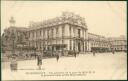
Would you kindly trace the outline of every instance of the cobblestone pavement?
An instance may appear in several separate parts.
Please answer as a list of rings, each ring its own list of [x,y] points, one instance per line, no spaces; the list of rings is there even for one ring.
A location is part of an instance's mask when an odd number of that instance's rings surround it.
[[[108,80],[113,79],[111,80],[122,79],[126,79],[127,75],[127,54],[122,52],[118,52],[120,53],[111,54],[113,53],[96,53],[96,56],[93,56],[93,54],[81,54],[75,58],[76,57],[60,57],[59,61],[57,63],[56,58],[44,59],[42,61],[42,70],[38,70],[37,61],[38,60],[32,60],[18,61],[18,69],[16,72],[12,72],[10,69],[9,64],[10,66],[10,62],[6,62],[2,63],[2,80],[33,80],[31,79],[36,80],[52,80],[59,79],[57,80],[64,79],[68,80],[66,79],[72,80],[70,79],[85,80],[92,80],[97,79],[99,80],[104,79]]]

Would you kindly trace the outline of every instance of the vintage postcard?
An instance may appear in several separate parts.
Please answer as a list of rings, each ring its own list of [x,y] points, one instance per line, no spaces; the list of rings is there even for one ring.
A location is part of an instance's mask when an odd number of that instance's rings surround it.
[[[1,1],[1,67],[2,80],[126,80],[127,78],[127,18],[127,8],[126,1]]]

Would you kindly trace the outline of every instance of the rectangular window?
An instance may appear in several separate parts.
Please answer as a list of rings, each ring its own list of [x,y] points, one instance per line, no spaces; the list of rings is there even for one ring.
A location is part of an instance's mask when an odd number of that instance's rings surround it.
[[[69,28],[70,36],[71,38],[71,25]]]
[[[38,37],[38,31],[36,31],[36,37]]]
[[[58,26],[56,29],[56,37],[58,37]]]
[[[45,30],[43,30],[43,38],[45,38]]]
[[[52,39],[53,37],[53,28],[51,33]]]
[[[32,32],[33,36],[34,38],[34,32]]]
[[[71,49],[71,39],[70,41],[70,51]]]
[[[73,28],[73,34],[75,38],[75,28]]]
[[[64,25],[62,28],[62,38],[64,35]]]
[[[80,29],[78,29],[78,37],[80,37]]]
[[[47,32],[48,37],[49,39],[49,29]]]
[[[40,31],[40,37],[41,35],[41,29]]]

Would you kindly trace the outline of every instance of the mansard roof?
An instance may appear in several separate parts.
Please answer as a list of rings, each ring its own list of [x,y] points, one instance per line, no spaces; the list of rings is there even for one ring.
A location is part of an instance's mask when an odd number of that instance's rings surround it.
[[[56,17],[51,19],[45,20],[41,22],[31,22],[30,26],[28,26],[32,29],[36,29],[44,27],[50,27],[61,24],[68,23],[74,25],[80,26],[86,28],[87,30],[87,24],[86,26],[85,18],[82,17],[71,12],[63,12],[61,16],[60,17]]]

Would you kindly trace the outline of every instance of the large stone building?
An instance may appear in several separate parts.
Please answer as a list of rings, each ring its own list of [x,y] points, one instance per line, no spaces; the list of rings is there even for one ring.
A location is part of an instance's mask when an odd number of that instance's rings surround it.
[[[61,16],[59,17],[58,17],[48,20],[41,22],[33,22],[32,25],[31,23],[28,31],[29,33],[29,43],[30,47],[34,47],[33,46],[39,50],[43,51],[48,50],[56,51],[57,50],[65,50],[70,51],[68,50],[73,50],[81,52],[85,52],[87,49],[87,40],[88,36],[86,35],[88,35],[87,30],[87,26],[85,22],[84,18],[80,17],[80,16],[70,12],[63,12]]]
[[[95,51],[98,52],[106,52],[114,50],[117,51],[127,51],[127,42],[125,37],[120,37],[114,38],[116,37],[111,38],[107,38],[103,36],[94,34],[92,33],[88,33],[88,29],[84,18],[80,16],[70,12],[63,12],[61,16],[51,19],[40,22],[31,22],[28,28],[24,27],[16,27],[15,25],[15,21],[12,17],[10,21],[11,26],[9,28],[5,29],[3,34],[2,37],[2,52],[7,51],[5,52],[9,51],[11,52],[14,48],[12,47],[15,47],[15,50],[21,52],[17,48],[21,47],[23,52],[23,48],[26,46],[25,50],[27,51],[27,54],[31,52],[31,53],[37,51],[42,52],[49,51],[53,51],[51,52],[58,50],[67,52],[72,51],[80,52],[82,53]],[[64,53],[67,54],[69,53]],[[64,54],[63,52],[62,54]]]

